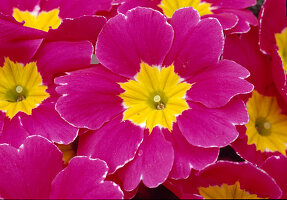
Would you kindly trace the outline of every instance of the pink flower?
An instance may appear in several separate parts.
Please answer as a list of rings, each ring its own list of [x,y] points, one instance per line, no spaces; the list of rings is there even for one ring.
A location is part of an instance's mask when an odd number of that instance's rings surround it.
[[[241,156],[245,159],[255,164],[260,165],[269,157],[273,155],[280,155],[280,153],[286,155],[286,147],[287,141],[286,139],[287,125],[286,105],[281,98],[273,81],[272,74],[272,62],[269,56],[263,54],[260,50],[258,43],[258,28],[254,28],[246,34],[240,36],[236,35],[231,35],[227,36],[223,56],[225,58],[234,60],[248,69],[251,73],[250,82],[254,84],[255,89],[251,96],[246,97],[247,107],[249,115],[249,123],[244,128],[240,127],[240,136],[236,141],[232,143],[232,146],[237,152]]]
[[[9,145],[3,144],[0,145],[0,196],[9,199],[67,199],[104,199],[118,199],[124,197],[119,187],[110,181],[104,181],[107,174],[108,168],[105,162],[97,159],[91,159],[87,157],[74,157],[66,168],[63,169],[62,153],[60,151],[55,145],[44,138],[39,136],[29,136],[24,142],[19,149],[17,149]]]
[[[123,4],[119,6],[118,10],[122,13],[126,13],[130,9],[134,8],[138,6],[144,7],[148,7],[159,10],[164,13],[167,17],[171,18],[175,11],[178,9],[186,7],[192,7],[198,11],[200,15],[204,18],[212,17],[218,19],[222,26],[225,34],[240,33],[247,33],[250,29],[250,25],[257,26],[257,19],[247,8],[256,4],[256,0],[237,0],[233,1],[225,0],[151,0],[126,0]]]
[[[274,1],[270,0],[266,0],[263,5],[260,14],[259,19],[260,23],[259,40],[261,50],[266,54],[270,55],[272,58],[272,76],[276,86],[282,97],[287,103],[287,97],[286,93],[287,89],[286,79],[287,61],[287,54],[286,56],[287,48],[287,28],[286,5],[286,0],[276,0]]]
[[[72,72],[66,76],[56,78],[55,82],[60,85],[55,90],[62,95],[57,102],[56,109],[65,120],[80,128],[88,128],[92,130],[80,136],[78,151],[79,155],[87,155],[105,160],[110,168],[109,174],[117,172],[123,184],[124,189],[130,191],[135,189],[141,181],[148,187],[155,187],[166,180],[169,174],[171,178],[179,179],[188,177],[192,168],[201,169],[217,159],[219,148],[227,145],[236,139],[238,134],[234,125],[247,123],[248,119],[243,102],[233,97],[239,94],[249,93],[254,88],[251,84],[244,80],[249,74],[247,70],[234,62],[227,60],[219,60],[223,47],[223,35],[221,26],[216,19],[201,19],[198,13],[192,8],[187,8],[176,11],[169,24],[166,17],[157,11],[146,8],[136,8],[126,13],[126,15],[120,14],[109,20],[100,33],[96,47],[96,56],[102,65]]]
[[[247,199],[270,198],[275,199],[280,198],[282,193],[279,187],[273,179],[264,171],[247,162],[240,163],[224,161],[220,161],[214,164],[213,164],[198,172],[194,171],[188,179],[174,180],[169,180],[164,184],[180,198],[215,199]]]
[[[7,17],[0,18],[0,29],[5,31],[0,32],[0,80],[0,88],[4,88],[0,92],[0,127],[0,141],[18,147],[28,135],[38,134],[43,136],[54,142],[67,144],[73,141],[77,135],[78,129],[65,122],[55,110],[55,102],[58,97],[54,90],[55,86],[53,82],[54,77],[65,72],[81,68],[82,67],[90,66],[91,58],[93,47],[90,42],[81,40],[75,37],[72,41],[54,41],[52,37],[42,42],[46,34],[40,31],[23,26]],[[63,28],[58,30],[59,35],[67,30],[64,26],[69,27],[68,22],[63,24]],[[93,29],[93,33],[99,32],[100,25]],[[101,21],[103,18],[95,18],[95,21]],[[80,21],[85,18],[79,18]],[[79,23],[75,21],[70,23]],[[88,36],[83,38],[88,39]]]
[[[49,29],[57,29],[61,23],[65,18],[75,18],[80,17],[86,15],[94,15],[97,11],[106,10],[110,10],[112,0],[86,0],[84,3],[80,0],[64,0],[60,1],[56,0],[52,1],[20,0],[16,0],[12,2],[9,0],[2,0],[0,6],[0,13],[7,15],[13,16],[18,22],[23,22],[24,26],[25,26],[45,31],[49,31]]]

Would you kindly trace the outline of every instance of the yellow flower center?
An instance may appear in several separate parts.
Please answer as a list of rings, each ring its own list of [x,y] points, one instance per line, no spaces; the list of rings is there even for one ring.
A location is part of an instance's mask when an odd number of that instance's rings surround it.
[[[37,29],[48,32],[50,27],[52,27],[52,29],[54,29],[58,28],[61,23],[61,19],[59,17],[59,9],[54,9],[48,12],[42,11],[43,12],[39,12],[39,8],[37,6],[33,12],[25,11],[20,11],[19,9],[15,8],[13,10],[13,17],[14,17],[16,21],[21,22],[25,21],[24,26],[33,28]]]
[[[136,76],[136,80],[131,80],[124,83],[119,83],[121,87],[126,91],[119,95],[123,100],[124,104],[127,108],[124,114],[123,120],[129,120],[138,125],[145,125],[149,129],[150,133],[154,127],[158,125],[172,130],[172,123],[176,121],[176,116],[180,114],[185,110],[189,109],[188,105],[185,100],[185,93],[191,88],[191,84],[180,82],[180,78],[174,71],[174,66],[165,67],[160,70],[158,67],[150,66],[145,63],[141,63],[141,67],[140,71]]]
[[[275,34],[276,42],[279,49],[278,52],[282,60],[283,64],[283,67],[286,74],[287,72],[287,28],[286,28],[279,34]]]
[[[202,187],[199,188],[199,192],[201,196],[205,199],[258,199],[257,195],[255,194],[251,194],[248,192],[240,188],[240,184],[241,183],[237,182],[233,185],[222,184],[221,186],[210,186],[206,188]]]
[[[167,17],[171,18],[175,11],[181,8],[188,7],[192,7],[198,11],[201,17],[202,16],[208,14],[212,14],[211,8],[211,4],[209,3],[201,3],[200,0],[162,0],[161,4],[158,6],[161,7],[164,13]]]
[[[15,63],[8,58],[5,58],[5,62],[3,67],[0,67],[0,110],[7,113],[5,114],[11,119],[19,112],[23,112],[30,115],[33,109],[37,107],[42,101],[49,97],[49,94],[44,91],[48,88],[42,84],[42,80],[41,76],[37,71],[37,67],[35,61],[25,65],[24,68],[20,63]]]
[[[285,155],[287,140],[287,115],[281,114],[281,110],[277,102],[276,97],[268,97],[261,95],[257,92],[253,90],[253,95],[249,100],[247,104],[247,108],[249,115],[249,123],[246,125],[247,129],[246,133],[248,137],[248,144],[255,144],[257,150],[263,152],[267,150],[272,151],[278,151]]]

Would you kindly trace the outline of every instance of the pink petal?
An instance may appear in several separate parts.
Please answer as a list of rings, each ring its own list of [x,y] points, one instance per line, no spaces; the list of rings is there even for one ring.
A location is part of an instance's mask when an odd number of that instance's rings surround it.
[[[234,60],[235,61],[249,70],[251,75],[250,78],[250,82],[254,84],[256,90],[263,94],[270,94],[270,95],[274,94],[275,89],[272,77],[271,66],[271,61],[269,57],[264,55],[259,49],[258,40],[258,28],[254,26],[248,33],[240,35],[228,35],[226,38],[224,51],[223,56],[226,59]]]
[[[275,182],[270,175],[269,175],[264,171],[248,162],[241,162],[241,163],[225,161],[218,161],[217,163],[213,164],[198,172],[192,172],[190,177],[187,179],[174,180],[170,180],[165,185],[177,194],[178,194],[180,198],[189,197],[193,195],[199,195],[198,189],[199,187],[220,186],[223,184],[233,185],[238,181],[240,184],[240,188],[246,191],[251,194],[255,194],[262,198],[266,197],[267,198],[276,199],[281,197],[281,190]]]
[[[203,106],[196,104],[190,103],[191,108],[178,117],[178,124],[182,134],[187,140],[191,144],[195,146],[202,147],[222,147],[227,145],[233,141],[238,137],[238,133],[235,126],[237,124],[244,124],[248,122],[248,115],[244,103],[240,100],[234,100],[222,108],[213,109],[209,109]]]
[[[119,187],[110,181],[104,181],[105,178],[108,171],[108,168],[105,162],[97,159],[96,160],[86,157],[74,157],[69,163],[67,167],[58,174],[55,178],[52,183],[50,198],[55,199],[123,199],[123,194]]]
[[[55,103],[42,103],[41,105],[32,111],[32,115],[27,115],[25,114],[21,115],[21,121],[24,127],[30,135],[40,135],[54,142],[62,144],[68,144],[74,141],[78,133],[78,129],[72,126],[62,119],[59,115],[55,110]]]
[[[42,38],[45,36],[45,32],[23,26],[21,23],[16,22],[14,18],[10,16],[5,16],[0,13],[0,66],[4,61],[4,57],[9,57],[11,60],[20,62],[25,63],[29,62],[34,55],[38,49],[42,42]]]
[[[231,0],[233,1],[227,0],[203,0],[206,2],[211,3],[213,7],[228,8],[239,9],[243,9],[251,6],[256,5],[256,0]]]
[[[81,136],[79,140],[78,151],[78,155],[83,155],[90,156],[94,158],[98,158],[104,160],[108,164],[109,168],[109,173],[113,173],[119,168],[125,165],[129,161],[134,158],[139,146],[142,142],[143,138],[143,129],[140,127],[133,124],[129,121],[121,122],[122,116],[119,116],[105,124],[103,127],[96,131],[91,131]]]
[[[218,19],[218,21],[219,21],[221,25],[224,30],[228,30],[234,27],[235,27],[238,22],[239,19],[238,18],[235,14],[229,13],[218,13],[216,14],[205,15],[201,17],[203,18],[205,18],[212,17]]]
[[[108,10],[111,8],[111,4],[112,0],[85,0],[85,2],[84,2],[81,0],[68,0],[70,1],[65,0],[63,1],[61,1],[60,8],[60,12],[59,16],[63,18],[74,18],[79,17],[85,15],[92,15],[101,10]]]
[[[8,145],[0,145],[0,182],[0,193],[4,198],[23,199],[47,199],[49,196],[51,182],[56,175],[62,168],[62,154],[55,145],[44,138],[39,136],[33,136],[27,138],[22,146],[18,150]]]
[[[197,12],[191,7],[177,10],[172,17],[171,22],[175,32],[175,36],[172,48],[171,49],[165,60],[165,65],[169,65],[174,62],[175,66],[175,70],[180,76],[184,78],[188,78],[204,68],[209,65],[213,65],[217,63],[220,56],[222,54],[224,37],[223,36],[222,28],[217,19],[204,19],[199,21],[199,16]]]
[[[269,54],[278,48],[276,46],[275,33],[281,33],[282,30],[286,27],[287,27],[286,6],[286,1],[284,0],[265,0],[262,6],[262,8],[259,17],[260,26],[259,39],[260,49]]]
[[[106,22],[106,18],[99,16],[81,16],[83,17],[72,19],[64,19],[60,26],[56,29],[50,29],[50,30],[47,36],[49,41],[50,40],[58,40],[56,41],[64,40],[75,41],[84,40],[88,40],[95,44],[97,40],[97,37],[103,26]],[[78,31],[80,30],[85,30],[83,31]]]
[[[91,61],[91,57],[93,52],[93,47],[91,43],[87,41],[71,42],[60,41],[58,42],[49,42],[42,45],[38,52],[36,58],[39,71],[44,79],[44,83],[51,83],[53,78],[54,78],[55,74],[62,73],[74,70],[83,68],[85,66],[89,66]]]
[[[7,117],[4,118],[3,125],[3,129],[0,133],[0,143],[6,143],[17,148],[20,146],[29,134],[23,127],[20,122],[19,115],[17,115],[10,119]]]
[[[256,150],[256,148],[255,144],[249,145],[247,143],[247,137],[244,133],[244,137],[243,138],[239,138],[232,143],[232,146],[233,148],[237,153],[241,157],[246,160],[258,166],[259,166],[269,157],[275,155],[280,155],[280,153],[278,152],[262,152],[258,150]]]
[[[140,63],[143,61],[151,65],[161,65],[165,56],[170,48],[173,38],[173,31],[171,26],[166,22],[167,20],[162,14],[154,10],[147,8],[142,8],[138,7],[130,11],[125,15],[120,14],[108,21],[99,35],[96,47],[96,56],[103,65],[115,73],[131,78],[139,71]]]
[[[281,190],[272,178],[265,172],[256,167],[250,163],[246,162],[242,163],[239,163],[223,161],[224,162],[219,162],[208,167],[199,173],[199,180],[201,180],[201,187],[207,187],[210,185],[216,185],[229,184],[231,185],[238,181],[240,182],[240,188],[245,190],[251,194],[256,194],[260,197],[266,197],[274,199],[280,198],[281,194]]]
[[[219,12],[217,13],[230,13],[235,14],[238,18],[239,19],[238,22],[235,27],[230,30],[228,30],[225,32],[226,34],[243,33],[247,33],[250,29],[251,25],[253,26],[257,26],[258,22],[256,17],[251,11],[247,10],[243,10],[225,9],[216,10]]]
[[[13,8],[17,8],[24,11],[26,10],[31,11],[33,11],[36,5],[38,5],[40,0],[1,0],[0,8],[0,12],[6,15],[12,15],[13,11]]]
[[[167,178],[172,168],[174,157],[174,152],[172,146],[170,142],[166,141],[162,132],[158,127],[155,127],[150,135],[146,129],[145,136],[144,140],[137,153],[134,159],[125,166],[118,171],[119,177],[123,184],[123,188],[128,191],[134,190],[139,184],[141,180],[148,187],[156,187],[160,184],[164,182]]]
[[[87,69],[71,72],[70,75],[65,76],[55,79],[55,83],[61,85],[56,88],[57,92],[62,95],[59,99],[56,105],[57,110],[63,118],[78,127],[83,128],[97,129],[123,111],[122,100],[118,95],[123,92],[118,83],[116,82],[124,82],[125,79],[112,73],[100,65],[98,65]],[[84,87],[79,87],[80,85]]]
[[[217,159],[219,152],[219,148],[203,148],[194,146],[188,143],[180,131],[178,125],[174,124],[172,133],[165,131],[165,135],[172,144],[174,149],[175,157],[173,167],[170,173],[169,178],[176,179],[187,178],[190,174],[192,169],[200,170],[204,168],[208,165],[214,163]]]
[[[244,68],[240,65],[232,61],[226,60],[222,60],[216,65],[211,66],[200,72],[193,77],[187,81],[193,84],[191,88],[187,93],[187,99],[195,102],[199,102],[210,108],[215,108],[220,107],[225,105],[235,96],[239,94],[245,94],[251,92],[253,89],[253,85],[243,79],[249,76],[249,72]]]
[[[287,197],[287,187],[286,183],[287,177],[286,171],[287,163],[287,158],[283,156],[273,156],[266,160],[264,164],[260,167],[264,170],[275,179],[276,183],[279,185],[282,191],[282,195],[281,199],[286,199]]]
[[[139,7],[144,7],[151,8],[155,10],[161,11],[161,10],[158,6],[159,3],[160,5],[161,0],[131,0],[127,0],[127,1],[123,3],[123,4],[119,6],[118,10],[119,12],[124,14],[129,10],[136,7],[141,6]]]

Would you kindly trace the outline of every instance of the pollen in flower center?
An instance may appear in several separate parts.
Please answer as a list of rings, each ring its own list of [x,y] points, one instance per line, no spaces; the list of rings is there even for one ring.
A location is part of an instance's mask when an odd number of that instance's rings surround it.
[[[249,121],[246,127],[247,129],[246,134],[248,138],[248,144],[255,144],[257,150],[259,150],[263,152],[267,150],[273,151],[278,151],[285,155],[286,154],[287,134],[287,115],[281,113],[281,110],[277,102],[276,97],[270,97],[264,96],[255,91],[254,91],[251,98],[249,99],[247,104],[247,108],[249,115]]]
[[[281,33],[277,34],[275,34],[276,41],[278,48],[278,52],[280,56],[283,63],[283,67],[286,74],[287,74],[287,26]]]
[[[17,102],[23,101],[26,97],[22,94],[23,90],[23,87],[21,86],[17,86],[16,89],[17,94],[18,92]]]
[[[257,131],[260,135],[265,136],[271,134],[271,126],[270,122],[269,122],[265,119],[260,117],[256,119],[255,123],[255,127]]]
[[[61,23],[61,20],[59,16],[59,9],[54,9],[48,12],[43,11],[39,12],[40,8],[35,6],[35,10],[33,12],[25,11],[20,11],[19,9],[15,8],[13,10],[13,17],[14,17],[16,21],[21,22],[25,21],[24,26],[41,30],[48,32],[50,28],[54,29],[58,28]]]
[[[192,7],[198,11],[201,17],[202,16],[208,14],[212,14],[211,7],[211,3],[201,2],[201,0],[162,0],[161,4],[158,6],[161,7],[164,13],[167,17],[171,18],[175,11],[181,8],[188,7]]]
[[[0,67],[0,110],[7,113],[6,114],[9,118],[13,118],[18,112],[23,112],[30,115],[33,109],[37,107],[43,100],[49,97],[49,94],[44,91],[48,88],[42,84],[42,80],[41,76],[37,71],[37,67],[35,62],[30,63],[23,66],[19,63],[15,63],[8,58],[5,58],[5,62],[3,67]]]
[[[124,104],[127,108],[124,114],[123,120],[129,120],[136,124],[140,125],[145,124],[150,131],[151,132],[154,127],[158,125],[172,130],[172,123],[176,121],[176,116],[180,114],[185,110],[189,108],[185,100],[185,95],[192,85],[185,82],[180,82],[179,75],[175,74],[173,65],[160,69],[154,66],[150,66],[145,63],[141,63],[141,67],[140,72],[136,76],[136,80],[131,80],[124,83],[119,83],[121,87],[125,90],[120,96],[123,100]]]

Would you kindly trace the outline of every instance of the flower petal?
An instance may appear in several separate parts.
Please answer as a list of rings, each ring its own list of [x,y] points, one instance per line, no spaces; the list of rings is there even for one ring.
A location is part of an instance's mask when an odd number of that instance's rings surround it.
[[[139,184],[141,180],[148,187],[156,187],[160,184],[164,182],[168,176],[172,167],[174,158],[174,152],[171,144],[165,139],[163,134],[161,130],[157,127],[155,127],[150,135],[147,130],[145,132],[145,136],[144,140],[139,149],[134,159],[125,166],[123,168],[119,169],[118,174],[123,184],[123,188],[128,191],[134,190]]]
[[[56,29],[50,29],[50,30],[47,35],[47,39],[49,40],[56,41],[67,40],[71,41],[88,40],[92,42],[95,46],[96,40],[97,42],[97,37],[103,26],[106,22],[105,18],[101,16],[83,16],[78,18],[72,19],[64,19],[60,26]],[[78,31],[80,30],[85,30],[83,31]]]
[[[191,88],[187,93],[187,99],[195,102],[199,102],[210,108],[215,108],[220,107],[225,105],[235,96],[239,94],[245,94],[251,92],[253,89],[253,85],[243,79],[249,76],[249,72],[244,68],[240,65],[232,61],[226,60],[222,60],[216,65],[211,66],[205,70],[200,72],[189,80],[187,81],[193,84]]]
[[[62,154],[56,146],[43,137],[37,136],[27,137],[22,146],[18,150],[8,145],[0,145],[0,193],[4,198],[21,199],[47,199],[49,196],[51,182],[56,175],[62,168],[63,163],[62,160]]]
[[[224,39],[221,25],[219,24],[218,20],[214,19],[207,19],[199,20],[199,16],[198,12],[191,7],[177,10],[172,17],[171,22],[175,32],[175,36],[174,41],[172,47],[165,60],[164,65],[169,66],[174,62],[175,67],[175,71],[183,78],[189,78],[195,73],[201,70],[205,67],[209,65],[213,65],[217,63],[221,54],[223,50],[223,43]]]
[[[108,171],[108,168],[105,162],[97,159],[96,160],[86,157],[74,157],[69,163],[67,167],[56,176],[52,183],[50,198],[53,199],[123,199],[123,194],[119,187],[110,181],[104,181],[105,178]]]
[[[154,10],[147,8],[142,8],[138,7],[128,12],[124,15],[120,14],[108,21],[99,35],[96,47],[96,56],[103,65],[115,73],[131,78],[140,70],[140,64],[142,61],[150,65],[161,65],[171,45],[173,38],[173,31],[171,26],[166,22],[167,20],[162,14]]]
[[[188,143],[180,131],[178,125],[174,125],[172,133],[167,132],[165,135],[172,144],[175,152],[175,157],[173,167],[170,173],[169,178],[176,179],[182,179],[182,178],[186,179],[190,174],[192,169],[200,170],[204,168],[208,165],[214,163],[217,159],[219,152],[219,148],[203,148],[194,146]]]
[[[248,115],[244,103],[240,100],[233,100],[228,104],[224,107],[215,109],[209,109],[203,106],[196,104],[190,103],[190,110],[183,112],[183,114],[178,117],[178,122],[179,128],[184,136],[190,144],[200,147],[222,147],[227,145],[233,141],[238,137],[238,133],[235,126],[237,124],[244,124],[248,122]]]
[[[68,144],[74,141],[78,133],[78,129],[72,126],[62,119],[59,115],[55,110],[55,103],[46,103],[41,105],[32,111],[32,115],[28,115],[24,114],[20,116],[24,129],[31,135],[36,135],[34,134],[40,135],[54,142],[62,144]]]
[[[91,131],[81,136],[79,140],[78,151],[78,155],[83,155],[90,156],[94,158],[98,158],[104,160],[108,164],[109,168],[109,173],[113,173],[119,168],[125,165],[129,161],[134,158],[139,146],[142,142],[143,138],[143,129],[140,127],[135,125],[128,121],[121,122],[122,116],[119,116],[104,125],[103,127],[96,131]]]
[[[0,143],[6,143],[15,147],[18,148],[23,142],[29,134],[23,127],[20,122],[19,115],[18,115],[10,119],[7,117],[4,118],[3,125],[3,129],[0,133]]]
[[[70,75],[65,76],[55,79],[55,83],[61,85],[56,88],[57,92],[62,95],[59,99],[56,105],[56,109],[65,120],[76,126],[81,128],[98,129],[106,122],[110,120],[123,111],[122,100],[119,96],[123,91],[117,82],[124,82],[125,79],[112,73],[100,65],[98,65],[93,67],[82,70],[71,72]],[[80,85],[84,87],[79,87]]]
[[[38,50],[36,58],[39,71],[44,79],[44,83],[51,83],[53,78],[54,78],[55,74],[62,73],[82,68],[82,67],[89,66],[91,61],[92,51],[93,53],[93,47],[91,43],[87,41],[73,42],[59,41],[57,42],[50,42],[46,43]]]

